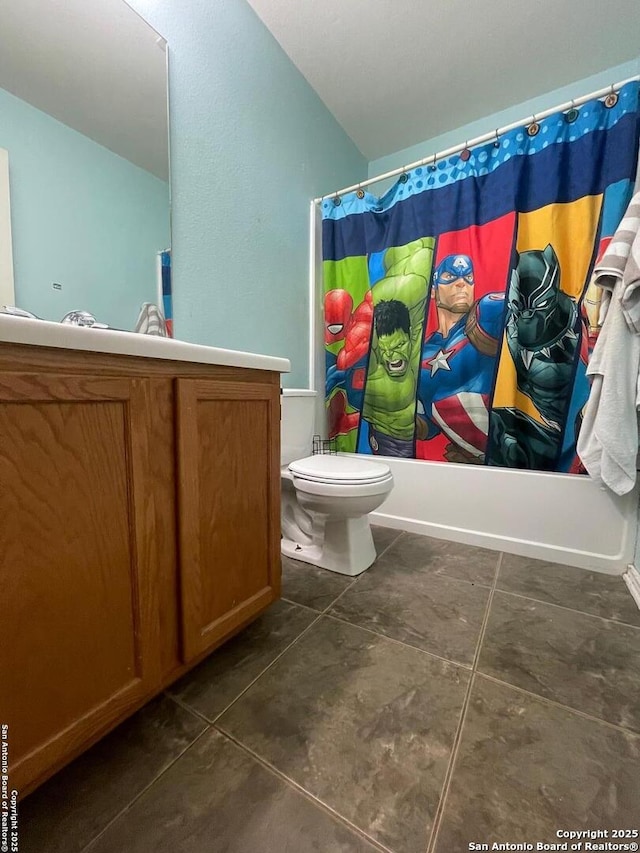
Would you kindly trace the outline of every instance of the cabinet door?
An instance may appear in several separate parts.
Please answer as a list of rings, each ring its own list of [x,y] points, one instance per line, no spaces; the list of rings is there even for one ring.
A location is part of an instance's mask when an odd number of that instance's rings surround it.
[[[0,374],[0,551],[2,586],[0,605],[0,720],[9,725],[11,783],[20,788],[40,779],[104,730],[159,681],[152,652],[157,640],[150,569],[153,560],[152,537],[145,520],[145,495],[148,491],[146,389],[144,380],[34,374]]]
[[[186,662],[198,656],[255,615],[280,594],[280,471],[279,467],[280,421],[279,386],[245,382],[178,379],[177,384],[177,419],[179,494],[179,528],[183,655]]]

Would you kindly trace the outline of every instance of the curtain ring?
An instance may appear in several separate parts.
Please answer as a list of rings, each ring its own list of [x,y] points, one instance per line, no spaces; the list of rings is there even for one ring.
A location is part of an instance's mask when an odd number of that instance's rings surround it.
[[[572,98],[570,101],[570,108],[565,114],[565,120],[569,125],[575,122],[579,115],[579,110],[575,107],[575,103]]]
[[[604,101],[604,105],[609,109],[616,105],[620,96],[614,90],[614,84],[611,84],[611,89],[609,93],[606,97]]]
[[[436,171],[436,156],[437,152],[434,152],[433,158],[430,168],[429,166],[431,172]]]
[[[498,127],[495,131],[495,140],[493,144],[495,148],[499,148],[500,147],[499,136],[499,130]]]
[[[468,147],[468,140],[466,140],[465,145],[463,149],[460,153],[460,158],[463,162],[467,162],[471,155],[471,153]]]
[[[399,178],[399,182],[403,183],[403,184],[407,183],[408,179],[408,175],[406,171],[406,166],[402,166],[402,173]]]
[[[357,186],[356,195],[358,199],[360,199],[364,198],[365,193],[364,192],[361,188],[361,182],[359,182]]]
[[[531,123],[527,126],[527,134],[532,137],[538,134],[540,127],[535,114],[533,114]]]

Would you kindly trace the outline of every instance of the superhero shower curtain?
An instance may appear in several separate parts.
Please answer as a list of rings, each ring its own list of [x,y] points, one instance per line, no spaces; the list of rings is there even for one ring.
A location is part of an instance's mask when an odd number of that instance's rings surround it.
[[[490,142],[407,173],[380,199],[362,191],[322,202],[327,411],[330,432],[340,450],[391,456],[579,473],[575,445],[589,389],[585,366],[597,333],[599,296],[588,284],[594,262],[610,240],[630,200],[637,167],[640,120],[638,83],[629,83],[617,93],[510,132]]]

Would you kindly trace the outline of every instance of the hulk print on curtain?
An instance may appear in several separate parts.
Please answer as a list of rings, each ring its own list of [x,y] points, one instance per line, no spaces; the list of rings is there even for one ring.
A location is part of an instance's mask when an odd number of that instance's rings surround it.
[[[361,191],[322,202],[326,395],[329,431],[339,450],[389,456],[578,473],[582,470],[574,448],[589,390],[585,367],[597,334],[599,295],[589,284],[593,264],[609,242],[631,198],[636,174],[640,125],[638,83],[629,83],[617,94],[547,118],[439,162],[410,170],[381,199]]]

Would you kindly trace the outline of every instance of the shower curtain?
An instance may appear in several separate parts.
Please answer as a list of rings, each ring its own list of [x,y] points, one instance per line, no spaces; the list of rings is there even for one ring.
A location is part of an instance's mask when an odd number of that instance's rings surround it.
[[[173,321],[172,288],[171,261],[171,250],[167,249],[158,253],[158,303],[162,308],[168,337],[173,337]]]
[[[639,87],[636,81],[611,94],[506,133],[486,143],[405,173],[381,199],[361,190],[322,202],[326,400],[330,434],[339,450],[387,456],[579,473],[582,469],[574,448],[589,390],[585,367],[598,332],[599,291],[588,283],[594,263],[609,242],[632,195],[636,175],[640,128]]]

